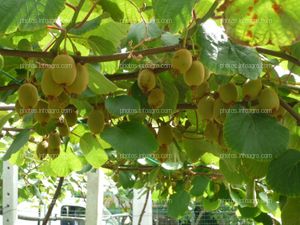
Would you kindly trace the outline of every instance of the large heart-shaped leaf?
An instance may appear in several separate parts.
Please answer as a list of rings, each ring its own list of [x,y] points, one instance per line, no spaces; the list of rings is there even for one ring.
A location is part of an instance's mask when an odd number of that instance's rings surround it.
[[[113,148],[117,150],[119,153],[123,153],[125,157],[133,158],[136,159],[145,157],[145,154],[149,154],[154,151],[158,149],[158,144],[153,134],[147,127],[140,123],[136,122],[124,122],[114,127],[106,128],[101,135],[102,138],[110,144],[111,144]]]
[[[227,36],[221,28],[216,25],[216,23],[210,20],[201,25],[198,30],[196,34],[196,38],[197,42],[201,49],[200,58],[204,65],[209,68],[213,72],[218,74],[229,75],[240,74],[250,79],[256,79],[260,74],[262,70],[262,63],[256,50],[251,48],[235,44],[228,40]]]
[[[234,151],[245,154],[249,154],[257,159],[266,160],[270,160],[275,157],[287,150],[288,143],[289,137],[289,132],[286,128],[281,125],[273,118],[267,115],[263,114],[252,113],[248,113],[242,108],[235,108],[231,110],[235,113],[229,113],[227,114],[224,126],[224,137],[227,145]],[[256,158],[255,153],[257,156]]]
[[[295,150],[289,150],[281,155],[280,157],[274,160],[270,163],[269,170],[267,176],[267,181],[270,186],[277,192],[281,194],[293,197],[297,196],[300,197],[300,152]]]
[[[115,116],[120,116],[124,115],[133,114],[139,113],[140,105],[140,103],[134,98],[130,96],[125,95],[121,95],[123,96],[110,97],[105,100],[105,107],[108,111],[111,114]]]

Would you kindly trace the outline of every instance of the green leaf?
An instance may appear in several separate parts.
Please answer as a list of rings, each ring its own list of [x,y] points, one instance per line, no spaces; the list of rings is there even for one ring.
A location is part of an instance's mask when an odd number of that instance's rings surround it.
[[[123,171],[119,173],[119,181],[123,188],[128,189],[126,188],[131,188],[133,187],[135,182],[134,175],[130,172],[125,172]]]
[[[287,46],[299,38],[300,32],[300,6],[298,0],[279,0],[275,1],[271,0],[257,1],[251,1],[237,0],[229,4],[225,11],[224,18],[224,25],[226,32],[230,35],[232,39],[252,45],[266,45],[270,44],[282,46]]]
[[[15,137],[13,142],[6,152],[2,159],[3,161],[10,159],[11,155],[15,153],[19,150],[28,142],[30,134],[30,130],[28,129],[24,129],[26,130],[22,130],[19,134],[18,133]]]
[[[106,153],[102,147],[100,143],[95,136],[90,133],[85,133],[80,139],[80,147],[88,163],[89,163],[95,168],[100,168],[108,159],[108,157]]]
[[[271,160],[269,159],[275,157],[287,150],[288,143],[289,137],[289,130],[282,126],[273,118],[269,116],[264,114],[248,113],[244,111],[243,112],[244,108],[238,107],[230,109],[235,112],[227,114],[224,126],[224,136],[226,143],[232,150],[240,153],[254,155],[256,159]],[[270,156],[264,155],[266,154],[270,154]]]
[[[210,181],[209,178],[202,176],[195,176],[192,181],[192,188],[190,192],[191,195],[196,196],[202,196]]]
[[[196,1],[194,0],[175,1],[173,0],[152,0],[153,8],[155,16],[155,19],[160,26],[161,24],[161,27],[169,26],[172,31],[175,32],[181,30],[186,27],[187,27],[192,17],[192,10],[194,5]]]
[[[172,195],[171,196],[168,202],[168,215],[174,218],[176,218],[184,216],[186,211],[187,211],[189,203],[190,203],[190,195],[183,189],[179,191]]]
[[[300,225],[300,219],[299,215],[300,209],[300,198],[289,198],[284,206],[282,210],[281,219],[282,217],[282,225]]]
[[[201,49],[200,55],[200,59],[205,66],[211,71],[217,74],[230,75],[240,74],[250,79],[256,79],[260,74],[262,70],[262,63],[258,54],[255,49],[235,44],[228,40],[227,36],[220,27],[219,27],[211,19],[200,26],[196,34],[196,40]]]
[[[142,22],[143,23],[140,23],[132,25],[129,31],[127,39],[127,42],[132,41],[134,45],[138,44],[139,43],[143,40],[147,38],[151,38],[152,39],[160,37],[160,36],[162,33],[162,32],[156,23],[152,21],[152,22],[146,24]]]
[[[140,103],[134,98],[130,96],[124,95],[121,96],[109,97],[105,100],[105,108],[107,109],[109,113],[115,116],[124,116],[124,115],[140,113],[139,111],[140,107]]]
[[[14,113],[14,112],[9,113],[5,112],[0,112],[0,117],[1,115],[0,122],[0,130],[1,130],[7,121],[11,118]]]
[[[89,74],[89,82],[88,86],[94,93],[99,95],[103,95],[115,92],[118,88],[114,83],[107,79],[104,75],[97,71],[97,69],[92,66],[88,66]]]
[[[82,162],[79,158],[79,157],[74,154],[71,149],[68,148],[67,151],[61,151],[58,157],[50,162],[50,165],[49,165],[53,173],[58,177],[64,177],[68,176],[71,172],[76,171],[80,171],[83,167]]]
[[[117,126],[105,129],[101,135],[102,138],[110,144],[112,145],[112,147],[120,153],[126,154],[133,154],[135,159],[142,157],[144,157],[143,154],[149,154],[158,149],[158,144],[152,132],[145,126],[139,123],[135,122],[124,122]]]
[[[33,31],[45,28],[45,25],[52,25],[55,21],[59,14],[64,8],[64,1],[58,0],[42,0],[38,1],[34,0],[0,0],[0,15],[1,19],[0,24],[0,33],[12,33],[16,31]]]
[[[270,186],[275,191],[281,194],[292,197],[300,197],[300,152],[295,150],[289,150],[276,159],[271,162],[269,168],[267,176],[267,181]]]

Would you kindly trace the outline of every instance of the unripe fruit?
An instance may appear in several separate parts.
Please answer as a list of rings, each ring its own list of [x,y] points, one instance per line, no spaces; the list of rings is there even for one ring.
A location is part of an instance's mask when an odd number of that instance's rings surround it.
[[[37,103],[39,98],[37,89],[33,84],[27,83],[20,86],[20,88],[18,90],[19,102],[22,107],[26,109],[31,108],[33,108]]]
[[[137,82],[138,86],[144,93],[148,93],[150,91],[154,88],[155,88],[156,84],[156,80],[155,75],[151,70],[146,69],[141,71],[140,71],[138,75]]]
[[[213,122],[208,122],[205,129],[204,134],[204,135],[207,139],[211,141],[215,141],[218,142],[219,140],[219,136],[220,130],[217,124]]]
[[[202,120],[209,120],[213,118],[213,114],[214,100],[213,98],[208,96],[209,97],[204,97],[201,99],[199,101],[197,106],[198,110],[197,110],[199,115]]]
[[[224,111],[229,107],[219,98],[215,100],[213,110],[213,114],[214,120],[221,124],[223,124],[225,120],[226,116],[226,112]]]
[[[57,55],[54,59],[52,63],[53,66],[54,64],[54,68],[52,70],[52,77],[54,81],[58,84],[64,85],[68,86],[72,84],[74,81],[75,80],[77,71],[76,70],[76,66],[74,60],[71,56],[64,54],[60,54],[62,55]]]
[[[49,148],[48,146],[47,153],[52,159],[58,158],[57,157],[59,156],[60,152],[60,146],[59,146],[55,148]]]
[[[198,61],[193,61],[191,66],[189,70],[185,73],[184,73],[183,77],[185,82],[188,86],[199,86],[204,81],[205,71],[204,67],[202,63]]]
[[[59,147],[61,142],[60,137],[58,132],[53,132],[51,133],[50,133],[48,138],[49,148],[55,148]]]
[[[164,103],[165,101],[165,96],[164,92],[160,89],[158,88],[156,88],[152,90],[149,95],[147,100],[148,102],[148,104],[151,108],[156,109],[160,108]]]
[[[224,103],[229,104],[231,104],[237,101],[238,97],[238,93],[237,88],[234,83],[230,83],[220,86],[218,91],[221,99]]]
[[[41,100],[37,103],[37,104],[35,108],[36,110],[35,114],[34,115],[35,120],[39,123],[43,125],[44,124],[46,124],[49,120],[50,116],[48,112],[48,105],[45,101]]]
[[[60,95],[63,91],[63,87],[56,83],[54,81],[52,77],[51,71],[50,69],[46,69],[43,74],[43,76],[41,82],[41,88],[44,95],[51,98],[52,97],[56,97]]]
[[[58,128],[60,136],[63,137],[69,136],[70,132],[70,130],[66,120],[62,120],[64,121],[60,121],[58,124]]]
[[[74,126],[77,122],[77,108],[73,105],[69,105],[68,107],[67,105],[64,115],[64,117],[67,122],[68,126],[70,127]]]
[[[156,159],[160,161],[162,163],[168,160],[168,154],[169,146],[167,145],[161,145],[160,147],[159,145],[159,149],[155,152]]]
[[[157,136],[157,138],[159,145],[168,145],[172,143],[173,141],[173,137],[172,128],[169,124],[166,124],[162,125],[159,129]]]
[[[258,97],[259,107],[262,109],[270,109],[273,111],[275,111],[279,109],[280,103],[279,98],[276,92],[271,88],[264,88],[260,93]]]
[[[102,132],[104,128],[104,115],[102,111],[100,110],[92,110],[88,116],[88,120],[87,121],[90,131],[95,134],[98,134]]]
[[[258,80],[251,80],[243,85],[243,92],[244,100],[248,101],[252,101],[257,98],[262,88],[262,84],[261,79],[256,79]]]
[[[48,145],[47,141],[43,140],[45,141],[43,141],[39,143],[38,144],[36,150],[36,154],[38,158],[39,159],[41,160],[45,158],[47,154]]]
[[[193,99],[199,100],[201,98],[205,95],[209,93],[210,91],[210,87],[208,82],[206,81],[204,81],[201,85],[192,89],[192,93]]]
[[[176,52],[172,59],[172,68],[179,71],[179,72],[183,74],[187,72],[190,68],[192,64],[192,60],[193,61],[191,52],[186,49],[181,49],[177,51]]]
[[[283,118],[287,111],[281,106],[280,106],[278,110],[273,112],[272,115],[279,120],[281,120]]]
[[[85,91],[88,85],[89,79],[89,75],[87,67],[78,63],[76,67],[77,69],[77,74],[75,80],[71,85],[66,87],[66,90],[71,94],[75,94],[79,95],[80,94],[84,91]]]

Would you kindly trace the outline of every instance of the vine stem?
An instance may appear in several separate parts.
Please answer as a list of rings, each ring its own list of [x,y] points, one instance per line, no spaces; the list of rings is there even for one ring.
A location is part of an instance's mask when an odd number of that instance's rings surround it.
[[[286,102],[282,99],[280,97],[280,104],[285,110],[289,112],[292,117],[294,117],[297,123],[297,126],[300,126],[300,114],[299,114]]]
[[[43,220],[42,225],[47,225],[49,219],[52,213],[52,211],[57,200],[61,192],[62,186],[64,181],[64,177],[60,177],[59,180],[59,182],[54,195],[51,203],[50,204],[47,212],[46,215]]]
[[[153,48],[137,51],[132,51],[124,53],[119,53],[111,55],[91,56],[75,56],[77,55],[72,56],[76,62],[85,63],[91,63],[104,62],[122,60],[127,59],[128,57],[133,55],[136,56],[140,55],[145,56],[163,53],[169,52],[173,52],[179,49],[181,45],[171,45],[173,46],[168,46]],[[0,54],[4,56],[14,56],[27,58],[31,57],[36,58],[46,58],[50,59],[54,58],[57,54],[52,52],[45,52],[29,51],[25,51],[6,49],[0,49]]]
[[[143,208],[138,221],[138,225],[141,225],[142,219],[144,215],[145,211],[148,201],[148,199],[150,194],[150,190],[147,190],[147,192],[145,202],[143,206]]]

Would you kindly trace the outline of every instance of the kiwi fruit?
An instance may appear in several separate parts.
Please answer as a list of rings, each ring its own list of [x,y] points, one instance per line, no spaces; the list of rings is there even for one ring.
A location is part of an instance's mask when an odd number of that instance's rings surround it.
[[[91,132],[95,134],[98,134],[102,132],[104,128],[104,124],[105,120],[104,119],[104,115],[102,110],[94,109],[89,113],[87,123]]]
[[[165,96],[164,92],[160,89],[158,88],[156,88],[152,90],[148,96],[147,100],[148,102],[148,104],[151,108],[156,109],[160,108],[164,103],[165,101]]]
[[[37,104],[35,108],[36,110],[35,114],[34,115],[35,120],[39,123],[43,125],[47,123],[49,120],[50,116],[48,112],[48,103],[43,100],[40,100]]]
[[[60,121],[59,120],[58,126],[58,130],[61,137],[64,137],[69,136],[70,132],[70,130],[66,120],[64,119]]]
[[[191,66],[189,70],[185,73],[184,73],[183,77],[185,82],[188,86],[197,86],[201,85],[201,84],[204,80],[205,75],[205,71],[204,67],[202,63],[198,61],[193,61]]]
[[[270,88],[264,88],[260,93],[258,97],[259,107],[259,108],[264,109],[269,109],[273,111],[273,112],[278,110],[280,105],[280,101],[278,96],[274,89]]]
[[[62,85],[67,86],[71,85],[75,80],[77,72],[76,67],[76,65],[74,59],[70,56],[66,54],[60,54],[62,55],[57,55],[53,60],[52,65],[54,65],[53,69],[52,70],[52,77],[54,81],[58,84]]]
[[[158,161],[162,163],[168,160],[168,154],[169,146],[167,145],[161,145],[160,147],[159,145],[159,149],[155,152],[155,157]]]
[[[156,80],[154,72],[152,70],[144,69],[146,70],[141,70],[138,75],[137,81],[138,87],[143,91],[141,92],[147,93],[153,89],[155,88],[156,84]]]
[[[172,63],[171,64],[172,68],[178,71],[183,74],[184,74],[189,70],[192,65],[193,59],[192,60],[192,55],[190,51],[186,49],[181,49],[177,51],[176,51],[172,59]]]
[[[281,120],[283,118],[287,111],[281,106],[280,105],[278,110],[273,112],[272,115],[279,120]]]
[[[215,121],[221,124],[223,124],[225,120],[226,116],[225,108],[226,109],[228,109],[228,106],[219,98],[217,98],[214,103],[213,110],[213,117]]]
[[[210,120],[213,118],[214,112],[213,114],[214,103],[214,99],[212,97],[208,96],[200,99],[197,106],[197,111],[199,115],[202,120]]]
[[[261,79],[257,79],[255,80],[251,80],[244,84],[242,90],[243,90],[243,94],[244,100],[248,101],[252,101],[256,99],[260,92],[262,88],[262,83]]]
[[[78,63],[76,66],[77,70],[77,74],[75,80],[70,86],[66,86],[66,90],[69,92],[67,93],[79,95],[84,91],[85,91],[88,85],[89,79],[89,75],[87,67]]]
[[[227,84],[220,86],[218,91],[219,93],[219,95],[222,101],[227,104],[231,104],[237,101],[238,97],[238,91],[236,85],[233,83],[227,83]]]
[[[38,91],[36,87],[32,84],[30,83],[26,83],[22,85],[21,85],[18,90],[18,100],[22,108],[23,107],[25,109],[33,108],[37,103],[39,98]]]
[[[200,86],[192,88],[192,95],[193,99],[195,99],[197,101],[205,95],[209,93],[210,91],[210,87],[208,82],[206,81],[204,81]]]
[[[65,112],[64,113],[64,117],[67,122],[68,126],[70,127],[74,126],[77,122],[77,108],[73,105],[68,105],[66,108]]]
[[[15,110],[18,114],[21,118],[25,113],[24,109],[22,108],[18,100],[17,99],[15,106]]]
[[[208,122],[206,125],[205,132],[204,130],[204,135],[208,140],[212,141],[219,142],[219,136],[220,130],[217,124],[213,122]]]
[[[173,141],[173,136],[172,127],[168,124],[163,124],[159,129],[158,131],[157,138],[159,145],[168,145],[172,143]]]
[[[50,98],[59,96],[63,91],[63,87],[56,83],[54,81],[52,77],[51,71],[50,69],[46,69],[43,73],[42,79],[41,82],[41,88],[44,95]]]
[[[43,141],[37,144],[36,153],[36,154],[38,158],[39,159],[41,160],[45,158],[47,154],[48,149],[48,145],[47,141],[43,140]]]
[[[60,151],[60,142],[61,142],[59,133],[57,132],[53,132],[49,134],[48,141],[48,147],[47,151],[48,155],[52,158],[56,158],[59,155]]]
[[[57,99],[53,99],[48,101],[48,112],[50,116],[50,118],[56,118],[56,119],[60,117],[62,114],[63,109],[62,109],[58,100]]]

